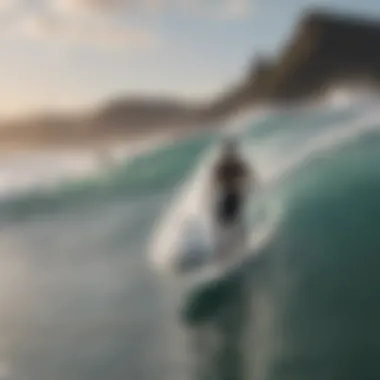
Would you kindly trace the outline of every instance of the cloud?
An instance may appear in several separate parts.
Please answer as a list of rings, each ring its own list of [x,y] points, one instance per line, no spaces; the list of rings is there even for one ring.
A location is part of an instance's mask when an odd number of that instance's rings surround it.
[[[54,0],[57,9],[74,12],[80,12],[110,14],[121,11],[132,12],[137,11],[156,12],[168,9],[173,9],[184,12],[192,11],[199,15],[222,16],[222,18],[234,18],[246,15],[251,7],[252,0]]]
[[[117,26],[110,23],[88,22],[86,23],[81,20],[77,20],[54,17],[50,15],[37,14],[35,15],[26,17],[19,25],[18,29],[24,37],[31,38],[37,40],[51,42],[60,42],[92,46],[94,47],[144,50],[158,47],[160,43],[160,39],[157,33],[149,30],[129,27],[125,26]]]
[[[125,0],[55,0],[54,5],[58,10],[69,11],[91,12],[95,11],[98,12],[111,11],[115,11],[128,5],[129,1]]]
[[[79,45],[85,45],[96,48],[110,48],[122,50],[148,50],[155,49],[162,45],[162,39],[159,33],[147,27],[135,26],[125,22],[121,23],[116,17],[103,17],[106,11],[114,14],[118,8],[133,2],[135,0],[32,0],[0,0],[0,10],[13,7],[18,4],[17,11],[12,18],[5,19],[0,24],[0,35],[4,38],[20,38],[43,42]],[[92,12],[96,12],[96,17],[92,17]],[[162,0],[153,0],[157,2]]]
[[[180,3],[183,9],[202,17],[207,16],[214,18],[219,18],[226,21],[227,20],[239,18],[247,16],[250,12],[252,8],[252,0],[180,0]]]
[[[121,18],[116,16],[122,15],[127,17],[137,12],[142,16],[144,12],[157,13],[168,9],[189,14],[198,17],[211,17],[226,21],[244,17],[250,12],[253,0],[33,0],[33,8],[31,0],[0,0],[0,9],[12,7],[19,4],[18,18],[10,28],[11,32],[22,37],[42,41],[86,45],[94,47],[141,50],[154,49],[162,45],[163,39],[159,33],[148,28],[126,25],[126,21],[120,24]],[[2,35],[9,35],[6,30]]]
[[[252,8],[252,3],[248,0],[229,0],[222,11],[222,15],[226,18],[239,18],[247,16],[251,12]]]
[[[0,0],[0,12],[2,11],[6,11],[14,8],[18,5],[18,1],[16,0]]]
[[[80,12],[109,14],[121,11],[158,11],[169,5],[169,0],[55,0],[54,5],[57,9],[72,12]]]

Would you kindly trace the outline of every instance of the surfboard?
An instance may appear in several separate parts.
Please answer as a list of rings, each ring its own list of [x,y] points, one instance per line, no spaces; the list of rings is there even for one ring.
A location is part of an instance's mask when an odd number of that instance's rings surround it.
[[[177,246],[176,259],[172,274],[188,282],[197,282],[214,278],[219,276],[227,272],[235,266],[239,264],[249,253],[249,246],[243,223],[236,223],[228,227],[216,226],[212,230],[204,228],[204,224],[196,220],[192,220],[182,232],[180,242]]]
[[[181,214],[178,218],[171,218],[158,229],[151,250],[151,256],[154,263],[155,270],[166,276],[179,280],[183,283],[196,284],[225,275],[235,268],[244,265],[245,260],[249,261],[260,251],[259,247],[269,238],[278,218],[276,209],[267,208],[266,203],[260,201],[259,194],[256,193],[255,202],[247,206],[243,217],[239,222],[228,227],[214,226],[212,220],[212,213],[205,207]]]

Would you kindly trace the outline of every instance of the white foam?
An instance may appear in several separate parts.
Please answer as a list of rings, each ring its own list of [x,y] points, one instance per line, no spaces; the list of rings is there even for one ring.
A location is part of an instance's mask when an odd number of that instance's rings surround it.
[[[333,125],[321,135],[317,135],[304,142],[299,150],[295,150],[286,156],[280,156],[273,155],[273,157],[265,162],[259,162],[258,167],[261,167],[262,176],[265,182],[272,182],[276,181],[294,167],[298,166],[302,163],[307,163],[309,158],[316,154],[326,153],[330,150],[334,150],[342,145],[354,140],[364,133],[372,131],[380,131],[380,116],[378,110],[369,114],[364,115],[359,115],[349,123],[337,123]]]
[[[127,143],[124,142],[100,149],[63,149],[56,151],[33,151],[15,152],[2,156],[0,162],[0,197],[5,198],[8,196],[27,192],[34,189],[53,189],[68,180],[82,179],[99,175],[101,172],[121,163],[125,164],[130,159],[144,153],[159,147],[164,143],[169,141],[167,137],[163,136],[162,138],[157,137],[139,142]]]

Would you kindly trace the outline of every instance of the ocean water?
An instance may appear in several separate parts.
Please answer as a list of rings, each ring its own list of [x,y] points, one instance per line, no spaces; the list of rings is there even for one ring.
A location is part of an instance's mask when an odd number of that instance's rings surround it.
[[[81,157],[81,171],[76,164],[65,166],[64,174],[51,160],[46,178],[46,170],[28,160],[29,170],[16,170],[14,160],[0,166],[0,380],[73,380],[118,379],[167,380],[195,379],[240,380],[329,380],[378,380],[380,371],[379,291],[380,243],[379,231],[380,209],[380,113],[376,99],[361,101],[351,99],[346,102],[268,111],[231,122],[241,136],[245,150],[257,170],[261,185],[259,194],[251,200],[250,235],[257,238],[257,214],[271,215],[259,227],[267,232],[265,239],[259,241],[243,264],[215,279],[184,288],[180,279],[170,278],[157,272],[148,251],[152,238],[173,205],[193,184],[203,180],[197,174],[220,137],[217,133],[205,133],[119,161],[110,168],[96,168]]]

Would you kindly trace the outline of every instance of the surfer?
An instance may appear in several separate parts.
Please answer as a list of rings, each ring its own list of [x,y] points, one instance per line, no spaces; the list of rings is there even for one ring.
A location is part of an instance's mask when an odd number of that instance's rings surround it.
[[[250,166],[242,156],[240,151],[238,142],[234,138],[230,137],[223,142],[222,148],[222,152],[213,169],[212,176],[212,184],[216,191],[216,199],[214,219],[217,227],[224,234],[227,228],[238,226],[242,226],[243,212],[248,192],[249,186],[252,182],[253,176]]]
[[[228,138],[223,142],[222,153],[217,161],[213,171],[213,182],[216,188],[217,203],[216,206],[216,220],[222,225],[228,225],[237,222],[241,217],[243,208],[247,193],[248,183],[251,178],[251,171],[249,166],[240,153],[238,142],[232,138]]]

